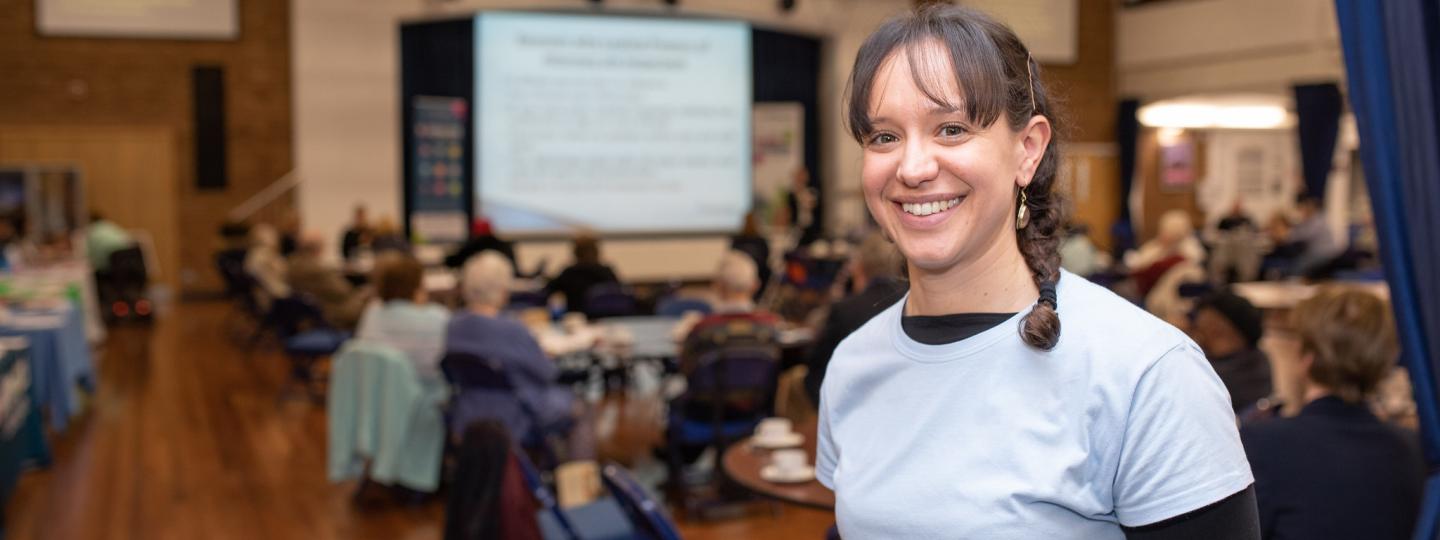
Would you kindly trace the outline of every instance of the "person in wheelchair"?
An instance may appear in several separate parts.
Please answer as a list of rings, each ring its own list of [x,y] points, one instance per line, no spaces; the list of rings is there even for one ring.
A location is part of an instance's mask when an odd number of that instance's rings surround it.
[[[97,289],[102,305],[107,306],[106,317],[113,320],[129,316],[148,317],[153,310],[147,297],[148,278],[143,253],[129,232],[96,212],[92,212],[90,224],[86,232],[86,245],[87,255],[95,275]]]
[[[719,346],[737,346],[747,342],[759,346],[774,346],[778,339],[780,319],[772,313],[758,309],[752,297],[760,285],[757,265],[746,253],[732,250],[723,256],[712,282],[712,288],[715,298],[713,313],[698,321],[687,333],[680,356],[680,372],[689,374],[700,357]]]

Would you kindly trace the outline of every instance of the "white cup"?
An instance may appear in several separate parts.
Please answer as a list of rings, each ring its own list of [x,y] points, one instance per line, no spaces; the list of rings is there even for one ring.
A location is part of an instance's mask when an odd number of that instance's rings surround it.
[[[774,451],[771,456],[771,463],[778,472],[785,473],[793,473],[804,469],[808,463],[808,457],[805,451],[801,449],[785,449]]]
[[[789,436],[792,430],[792,423],[789,419],[780,417],[771,417],[763,420],[757,425],[755,437],[762,440],[775,440],[784,438]]]

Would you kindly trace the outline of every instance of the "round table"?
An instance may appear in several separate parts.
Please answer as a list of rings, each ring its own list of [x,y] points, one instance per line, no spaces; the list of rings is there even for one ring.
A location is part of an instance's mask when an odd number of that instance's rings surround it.
[[[746,489],[763,496],[802,506],[825,510],[833,510],[835,506],[835,494],[815,479],[801,483],[772,483],[761,478],[760,470],[770,462],[771,450],[754,447],[747,438],[729,446],[723,454],[722,467],[727,476]],[[816,455],[815,426],[808,422],[797,430],[807,436],[802,448],[806,450],[812,464]]]

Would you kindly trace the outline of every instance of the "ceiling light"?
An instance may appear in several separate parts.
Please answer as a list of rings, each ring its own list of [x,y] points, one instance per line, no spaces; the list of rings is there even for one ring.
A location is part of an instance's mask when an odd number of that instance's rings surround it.
[[[1295,122],[1287,109],[1284,98],[1270,95],[1227,95],[1223,96],[1199,96],[1160,101],[1142,106],[1138,112],[1138,119],[1144,126],[1160,128],[1214,129],[1275,129],[1293,126]]]

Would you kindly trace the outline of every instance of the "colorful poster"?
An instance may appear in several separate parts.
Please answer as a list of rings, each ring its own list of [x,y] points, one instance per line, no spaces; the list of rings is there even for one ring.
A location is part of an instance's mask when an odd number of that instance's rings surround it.
[[[416,96],[412,102],[413,134],[409,224],[412,235],[421,242],[450,242],[463,241],[467,235],[464,182],[468,176],[465,172],[465,138],[469,107],[465,99],[452,97]]]
[[[803,167],[804,129],[804,108],[799,102],[768,102],[753,104],[753,195],[755,199],[754,208],[761,216],[762,223],[773,223],[773,214],[777,208],[785,205],[785,195],[791,191],[797,171]]]

